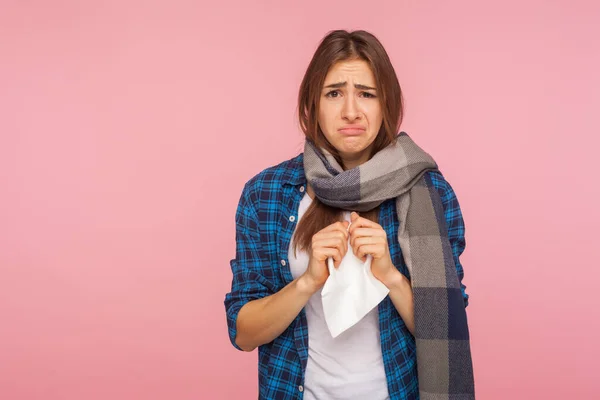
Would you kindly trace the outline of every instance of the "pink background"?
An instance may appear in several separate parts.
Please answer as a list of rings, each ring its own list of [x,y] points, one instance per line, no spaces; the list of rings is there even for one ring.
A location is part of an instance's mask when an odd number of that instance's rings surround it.
[[[272,1],[112,1],[3,1],[0,11],[0,399],[226,399],[257,398],[256,354],[235,351],[227,337],[223,298],[231,283],[229,261],[234,255],[234,213],[242,186],[255,173],[301,152],[303,140],[294,114],[298,85],[318,42],[331,29],[368,29],[380,38],[393,60],[407,101],[404,129],[435,158],[460,199],[467,228],[467,248],[462,258],[470,300],[469,312],[478,399],[599,399],[600,317],[598,307],[600,196],[598,169],[600,88],[599,3],[592,1],[395,1],[303,1],[301,6]]]

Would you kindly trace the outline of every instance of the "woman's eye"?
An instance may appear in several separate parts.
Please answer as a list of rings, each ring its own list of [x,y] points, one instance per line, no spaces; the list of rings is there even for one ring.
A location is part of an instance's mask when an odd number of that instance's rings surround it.
[[[324,96],[333,98],[335,97],[339,97],[339,92],[336,90],[334,90],[329,92]],[[376,96],[368,92],[363,92],[362,95],[367,98],[375,98]]]

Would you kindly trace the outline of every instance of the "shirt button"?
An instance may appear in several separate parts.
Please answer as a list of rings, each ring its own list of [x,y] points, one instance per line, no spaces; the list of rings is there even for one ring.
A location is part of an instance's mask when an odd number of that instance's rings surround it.
[[[304,192],[305,189],[304,186],[301,186],[299,190],[301,191],[299,192]]]
[[[284,266],[286,265],[286,262],[283,258],[281,261],[281,265]]]
[[[299,391],[302,392],[303,392],[304,389],[302,385],[301,384],[298,388]]]
[[[289,221],[294,222],[295,220],[295,215],[294,217],[293,215],[289,217]]]

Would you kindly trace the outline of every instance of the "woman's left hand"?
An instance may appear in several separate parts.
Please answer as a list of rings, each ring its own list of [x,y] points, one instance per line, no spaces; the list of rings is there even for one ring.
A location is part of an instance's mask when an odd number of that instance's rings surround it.
[[[372,255],[371,270],[374,276],[389,288],[393,281],[397,281],[399,277],[404,277],[392,262],[387,240],[387,234],[381,225],[360,216],[355,212],[351,212],[351,223],[348,230],[349,234],[350,242],[354,255],[365,262],[368,253]]]

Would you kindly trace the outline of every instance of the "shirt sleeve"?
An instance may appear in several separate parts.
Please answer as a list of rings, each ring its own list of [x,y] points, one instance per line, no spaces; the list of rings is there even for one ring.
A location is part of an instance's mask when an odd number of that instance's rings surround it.
[[[264,272],[268,266],[268,261],[261,246],[258,215],[256,209],[255,202],[252,198],[248,182],[242,192],[235,215],[236,231],[236,256],[230,262],[231,269],[233,277],[230,292],[226,294],[224,302],[226,313],[229,337],[232,344],[237,350],[243,350],[235,343],[237,332],[237,319],[239,311],[247,302],[264,297],[273,293],[273,284],[264,277]]]
[[[444,213],[448,232],[448,236],[452,251],[464,301],[465,307],[469,305],[469,296],[466,292],[466,287],[463,283],[464,274],[464,270],[460,260],[460,256],[464,251],[466,246],[465,231],[465,226],[459,202],[455,193],[451,186],[439,171],[431,175],[432,181],[437,188],[441,198],[444,209]]]

